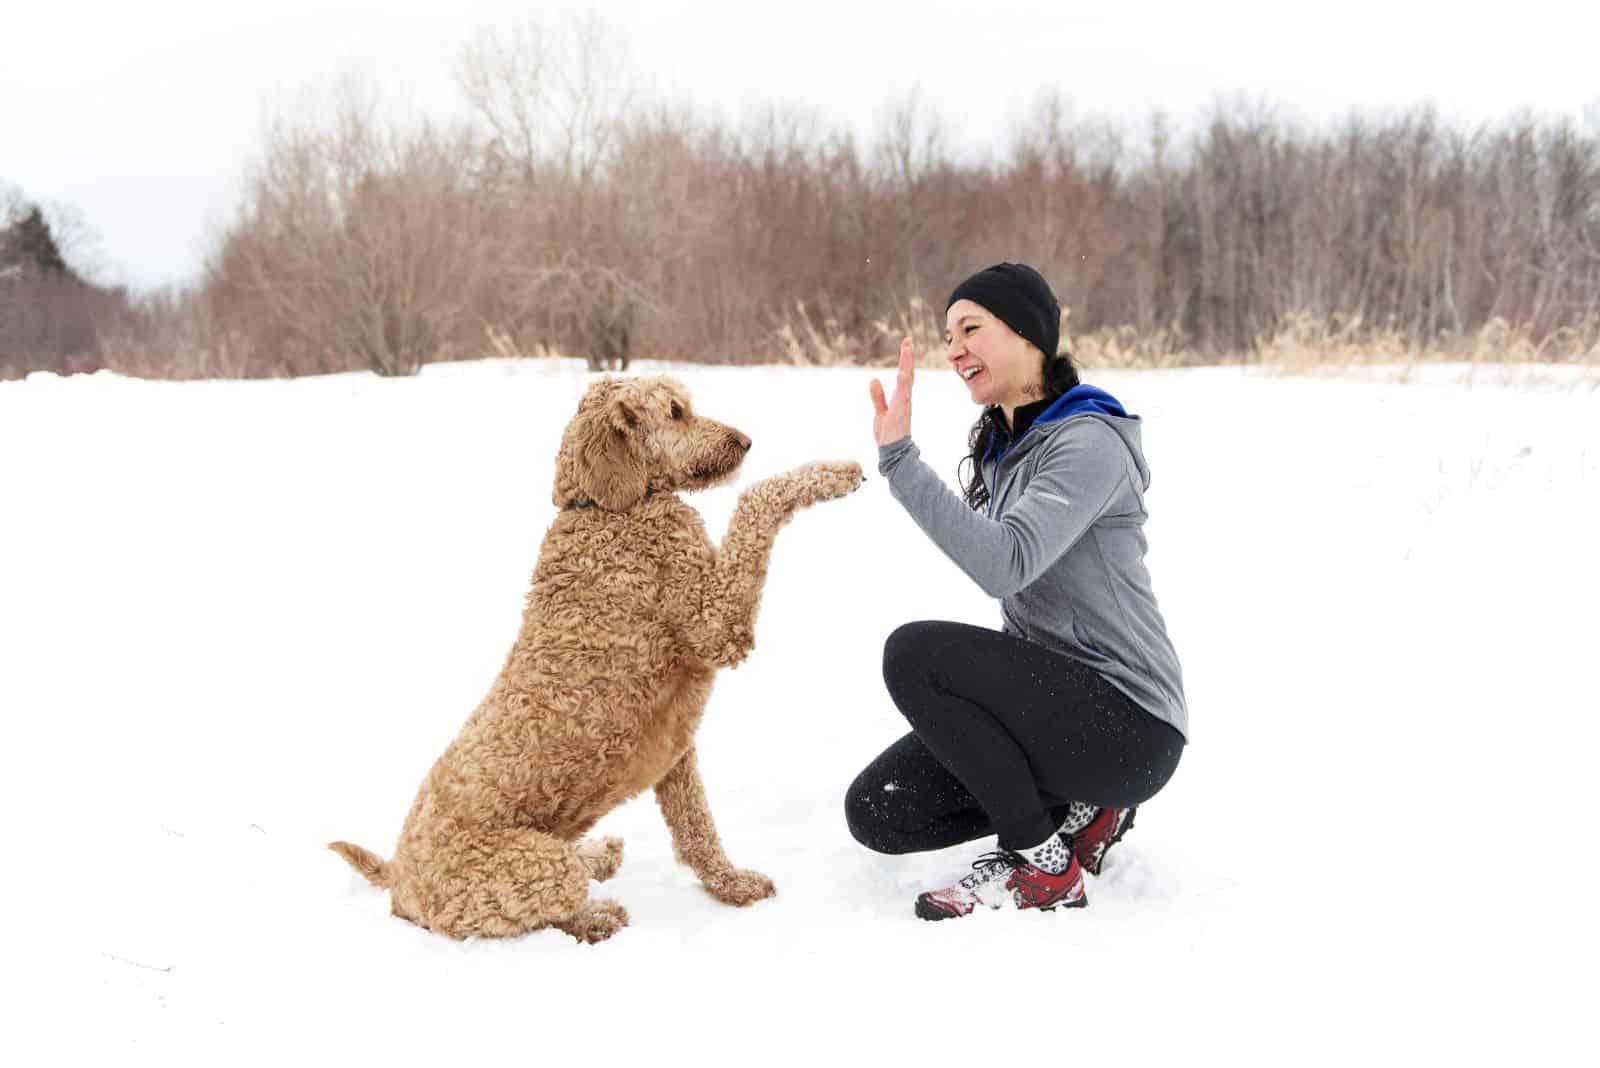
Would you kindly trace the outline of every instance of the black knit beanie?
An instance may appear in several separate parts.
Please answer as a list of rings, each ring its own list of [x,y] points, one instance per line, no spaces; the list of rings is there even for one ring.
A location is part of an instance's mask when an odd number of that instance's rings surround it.
[[[1060,313],[1059,303],[1042,276],[1033,268],[1024,264],[999,263],[973,274],[955,288],[947,301],[946,310],[958,300],[967,299],[979,304],[1007,324],[1014,332],[1034,344],[1048,361],[1056,356],[1059,341]]]

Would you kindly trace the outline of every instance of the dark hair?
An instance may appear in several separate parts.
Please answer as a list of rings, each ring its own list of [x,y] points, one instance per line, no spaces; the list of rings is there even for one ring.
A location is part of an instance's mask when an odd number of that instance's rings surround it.
[[[990,493],[982,478],[982,462],[999,436],[1006,433],[1000,407],[993,404],[985,408],[969,433],[969,452],[958,468],[958,480],[961,484],[965,501],[974,510],[982,510],[989,503]],[[1043,369],[1044,399],[1054,400],[1081,383],[1070,352],[1062,351],[1054,357],[1045,359]]]

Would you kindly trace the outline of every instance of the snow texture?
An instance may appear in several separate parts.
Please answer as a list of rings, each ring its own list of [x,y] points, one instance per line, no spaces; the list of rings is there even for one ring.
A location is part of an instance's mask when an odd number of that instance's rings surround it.
[[[1091,908],[1046,914],[1006,911],[932,925],[912,916],[914,895],[957,878],[993,839],[927,856],[877,857],[847,836],[840,798],[856,772],[904,729],[880,682],[881,641],[900,621],[938,617],[998,626],[997,608],[926,542],[876,478],[866,371],[674,367],[702,409],[754,437],[745,483],[813,458],[857,458],[873,473],[860,493],[801,514],[778,540],[751,659],[720,678],[698,738],[710,802],[732,860],[774,877],[779,896],[744,910],[718,905],[672,857],[666,828],[648,795],[612,813],[596,830],[627,839],[621,873],[602,891],[627,905],[633,925],[593,948],[551,930],[513,941],[456,943],[403,923],[324,843],[342,837],[388,855],[417,783],[501,667],[547,522],[555,444],[588,378],[567,361],[430,366],[414,380],[347,376],[249,383],[147,383],[108,375],[0,384],[4,533],[0,535],[0,741],[5,761],[8,1062],[124,1064],[522,1062],[856,1063],[945,1064],[993,1049],[998,1029],[1060,1020],[1073,1040],[1065,1061],[1176,1065],[1209,1053],[1234,1064],[1575,1062],[1584,1056],[1594,957],[1595,601],[1600,588],[1600,393],[1588,384],[1282,378],[1235,368],[1091,376],[1147,420],[1150,568],[1185,670],[1194,736],[1180,769],[1088,889]],[[952,479],[973,412],[954,374],[921,374],[914,430],[928,460]],[[721,488],[694,499],[719,537],[737,492]]]

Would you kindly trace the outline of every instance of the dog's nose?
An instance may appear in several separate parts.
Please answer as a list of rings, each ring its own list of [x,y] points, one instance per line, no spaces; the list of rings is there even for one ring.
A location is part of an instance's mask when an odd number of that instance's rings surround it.
[[[749,451],[752,446],[752,440],[742,433],[736,432],[736,439],[743,450]]]

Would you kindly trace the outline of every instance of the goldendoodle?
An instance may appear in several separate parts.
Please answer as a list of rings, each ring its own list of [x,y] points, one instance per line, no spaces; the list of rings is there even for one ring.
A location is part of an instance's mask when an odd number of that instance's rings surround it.
[[[766,875],[733,867],[723,851],[705,797],[692,744],[717,668],[740,663],[752,650],[754,622],[775,535],[797,509],[854,491],[863,479],[854,462],[816,462],[759,482],[742,492],[720,548],[712,546],[698,513],[676,494],[722,482],[740,466],[752,442],[735,429],[696,414],[684,386],[669,378],[599,380],[590,386],[564,433],[557,457],[554,502],[562,508],[543,541],[519,633],[492,689],[424,779],[390,861],[345,841],[329,845],[372,883],[390,889],[392,913],[453,937],[515,935],[551,925],[589,943],[606,939],[628,922],[621,904],[589,898],[589,880],[607,880],[620,866],[622,841],[581,839],[607,811],[653,787],[679,857],[719,901],[744,906],[775,893]]]

